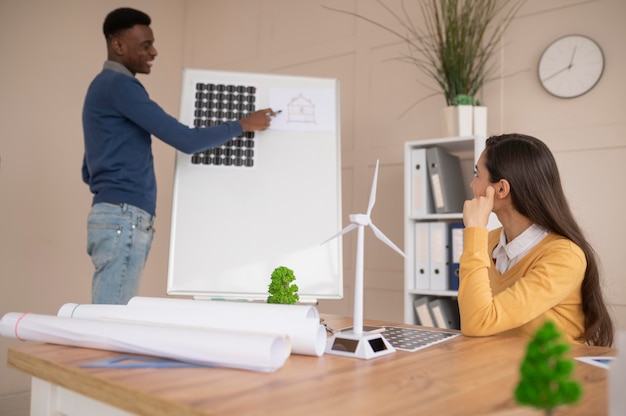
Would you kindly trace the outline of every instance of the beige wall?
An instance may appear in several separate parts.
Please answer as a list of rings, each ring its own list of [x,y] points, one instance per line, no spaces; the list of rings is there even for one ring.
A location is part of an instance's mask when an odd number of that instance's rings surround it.
[[[85,89],[105,58],[104,41],[100,32],[102,20],[108,11],[123,4],[142,9],[151,14],[159,56],[150,76],[140,76],[150,95],[170,113],[178,115],[181,67],[191,67],[340,78],[344,217],[361,210],[367,202],[373,165],[377,158],[382,160],[374,222],[395,242],[402,245],[403,142],[439,136],[438,112],[444,103],[440,95],[414,104],[429,92],[430,82],[408,65],[391,60],[403,51],[403,45],[379,29],[320,7],[326,4],[389,21],[374,0],[229,0],[149,0],[87,2],[83,0],[0,0],[0,53],[2,57],[0,120],[3,128],[0,143],[0,315],[14,310],[53,314],[65,302],[90,302],[91,263],[84,251],[86,218],[91,196],[80,178],[82,143],[80,116]],[[620,215],[625,202],[622,180],[626,175],[626,149],[623,110],[615,105],[625,92],[626,52],[624,48],[626,5],[622,0],[529,0],[508,33],[501,58],[504,77],[486,87],[483,96],[489,108],[489,134],[517,131],[542,137],[554,150],[573,209],[600,256],[604,269],[607,295],[619,328],[626,329],[626,283],[622,280],[621,237],[626,231]],[[537,83],[536,66],[540,54],[552,39],[571,32],[593,36],[604,49],[607,65],[601,83],[590,93],[575,100],[560,100],[547,95]],[[366,240],[365,317],[402,321],[402,259],[369,234]],[[159,187],[155,241],[141,287],[141,295],[165,296],[174,151],[156,140],[154,147]],[[6,368],[6,349],[18,343],[0,336],[0,397],[29,389],[28,376]],[[351,314],[354,236],[344,238],[346,300],[320,302],[321,312]],[[398,5],[400,0],[386,0],[387,4]]]

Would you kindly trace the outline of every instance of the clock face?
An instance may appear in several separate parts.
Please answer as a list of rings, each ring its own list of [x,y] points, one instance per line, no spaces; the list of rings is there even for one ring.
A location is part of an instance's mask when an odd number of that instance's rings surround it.
[[[580,35],[569,35],[558,39],[551,43],[541,56],[538,68],[538,76],[543,87],[550,93],[560,98],[572,98],[580,96],[591,90],[597,83],[602,75],[604,67],[604,57],[601,49],[597,43],[588,37]]]

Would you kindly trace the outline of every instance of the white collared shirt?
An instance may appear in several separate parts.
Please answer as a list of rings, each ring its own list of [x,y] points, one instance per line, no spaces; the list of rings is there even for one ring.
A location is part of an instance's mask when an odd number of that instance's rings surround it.
[[[507,244],[504,229],[501,230],[500,240],[493,252],[492,256],[495,262],[496,268],[500,274],[505,273],[543,239],[548,233],[545,229],[535,224],[533,224],[521,234]]]

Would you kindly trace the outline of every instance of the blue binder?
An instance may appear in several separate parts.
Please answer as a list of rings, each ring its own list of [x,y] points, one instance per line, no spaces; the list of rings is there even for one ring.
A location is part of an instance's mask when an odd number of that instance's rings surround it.
[[[449,224],[449,263],[450,267],[449,276],[449,290],[458,290],[459,286],[460,258],[463,251],[463,232],[464,224],[461,222],[454,222]]]

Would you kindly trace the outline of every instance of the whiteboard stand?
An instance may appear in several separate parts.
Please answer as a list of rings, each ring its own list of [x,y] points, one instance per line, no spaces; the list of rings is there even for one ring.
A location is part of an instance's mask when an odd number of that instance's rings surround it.
[[[191,155],[177,152],[173,192],[167,295],[187,295],[197,298],[261,301],[267,300],[272,271],[282,265],[294,271],[302,302],[343,298],[342,246],[340,239],[321,245],[325,238],[341,227],[341,173],[339,109],[339,82],[335,79],[203,70],[186,68],[183,72],[180,119],[183,124],[202,128],[241,118],[258,109],[272,108],[278,111],[267,131],[245,133],[220,146]]]

